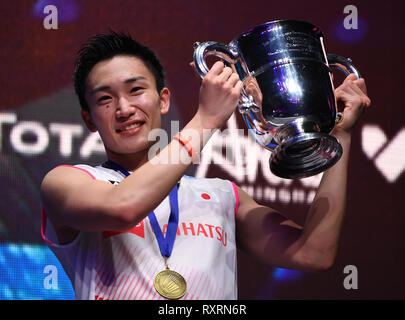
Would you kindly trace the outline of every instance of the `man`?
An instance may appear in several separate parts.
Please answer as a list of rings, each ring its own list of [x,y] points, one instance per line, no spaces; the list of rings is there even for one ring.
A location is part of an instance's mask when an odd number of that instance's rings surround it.
[[[161,127],[161,115],[168,112],[170,105],[170,90],[165,87],[162,67],[152,52],[134,41],[130,37],[113,33],[93,37],[79,52],[75,73],[75,86],[82,108],[82,117],[90,131],[99,131],[109,160],[100,166],[60,166],[52,170],[45,176],[41,188],[42,201],[44,206],[42,232],[44,238],[62,263],[73,284],[77,299],[148,299],[171,298],[194,299],[237,299],[236,250],[237,246],[268,264],[281,267],[308,270],[325,270],[332,266],[336,253],[339,234],[345,210],[347,171],[351,133],[364,108],[370,105],[364,80],[349,76],[334,93],[345,105],[343,121],[331,133],[339,139],[344,151],[341,160],[325,173],[303,227],[298,226],[274,210],[258,204],[236,185],[226,180],[183,177],[192,161],[178,161],[185,158],[195,160],[209,138],[204,132],[222,127],[235,109],[243,86],[237,75],[221,62],[215,63],[201,84],[198,109],[194,116],[181,132],[162,150],[150,160],[148,155],[153,142],[149,139],[151,131]]]

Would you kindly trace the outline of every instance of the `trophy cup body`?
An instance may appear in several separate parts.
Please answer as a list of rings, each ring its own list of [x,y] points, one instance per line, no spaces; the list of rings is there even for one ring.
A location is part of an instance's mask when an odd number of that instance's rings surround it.
[[[245,85],[239,101],[239,109],[248,128],[260,145],[271,152],[270,161],[270,169],[276,175],[285,178],[301,178],[317,174],[326,170],[335,164],[342,156],[342,149],[338,141],[330,134],[339,119],[330,66],[335,66],[346,74],[353,73],[360,77],[350,60],[336,55],[326,54],[321,29],[307,22],[291,20],[280,20],[266,23],[255,27],[240,35],[228,45],[215,42],[195,43],[194,60],[197,71],[203,78],[208,71],[205,59],[208,55],[216,55],[236,71]]]

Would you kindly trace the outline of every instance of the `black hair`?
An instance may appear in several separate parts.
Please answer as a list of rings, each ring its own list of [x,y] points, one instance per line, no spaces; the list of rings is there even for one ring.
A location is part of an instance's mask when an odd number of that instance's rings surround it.
[[[156,87],[159,93],[165,87],[164,71],[161,64],[153,51],[134,40],[128,34],[120,33],[110,30],[109,34],[99,34],[92,37],[88,40],[78,52],[77,57],[74,74],[74,87],[82,109],[89,111],[89,107],[85,98],[85,85],[87,77],[93,67],[98,63],[118,55],[127,55],[136,57],[142,60],[155,77],[156,83]]]

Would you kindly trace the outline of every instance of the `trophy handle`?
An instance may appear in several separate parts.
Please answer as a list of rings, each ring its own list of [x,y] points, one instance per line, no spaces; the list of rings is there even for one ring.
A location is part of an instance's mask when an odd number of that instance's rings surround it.
[[[350,58],[346,58],[338,55],[332,54],[327,54],[327,57],[329,65],[335,67],[346,74],[346,76],[347,76],[352,73],[356,74],[357,79],[361,78],[360,72],[358,70],[352,63],[352,61]]]
[[[347,76],[352,73],[356,75],[357,79],[361,78],[360,72],[358,70],[352,63],[352,61],[350,58],[346,58],[335,54],[327,54],[327,57],[329,65],[335,67],[339,70],[343,72]],[[336,123],[340,122],[343,116],[341,112],[338,112],[337,115]]]
[[[231,50],[231,48],[221,43],[211,41],[209,42],[200,43],[198,42],[194,43],[194,53],[193,57],[197,73],[203,78],[204,78],[209,71],[205,59],[208,56],[212,55],[216,56],[222,60],[228,65],[235,64],[236,60],[239,56],[237,52]]]
[[[230,66],[230,65],[234,66],[241,80],[243,80],[243,75],[237,70],[240,70],[238,61],[239,57],[239,53],[231,47],[227,45],[216,42],[210,41],[208,42],[200,43],[198,42],[194,43],[194,53],[193,58],[196,70],[200,77],[204,78],[209,71],[209,69],[206,63],[205,58],[209,56],[213,55],[223,60],[226,65]],[[250,110],[256,112],[260,110],[254,101],[253,97],[246,94],[243,89],[238,104],[239,110],[242,114]]]

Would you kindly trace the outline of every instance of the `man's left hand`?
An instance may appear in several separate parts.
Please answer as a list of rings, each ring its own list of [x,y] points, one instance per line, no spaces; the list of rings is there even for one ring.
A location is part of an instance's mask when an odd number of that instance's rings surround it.
[[[367,95],[367,90],[364,78],[357,79],[354,74],[350,74],[339,87],[335,89],[335,94],[337,101],[344,104],[343,117],[341,121],[335,126],[335,130],[341,130],[345,132],[350,134],[353,129],[363,113],[365,109],[369,108],[371,104],[371,100]]]

